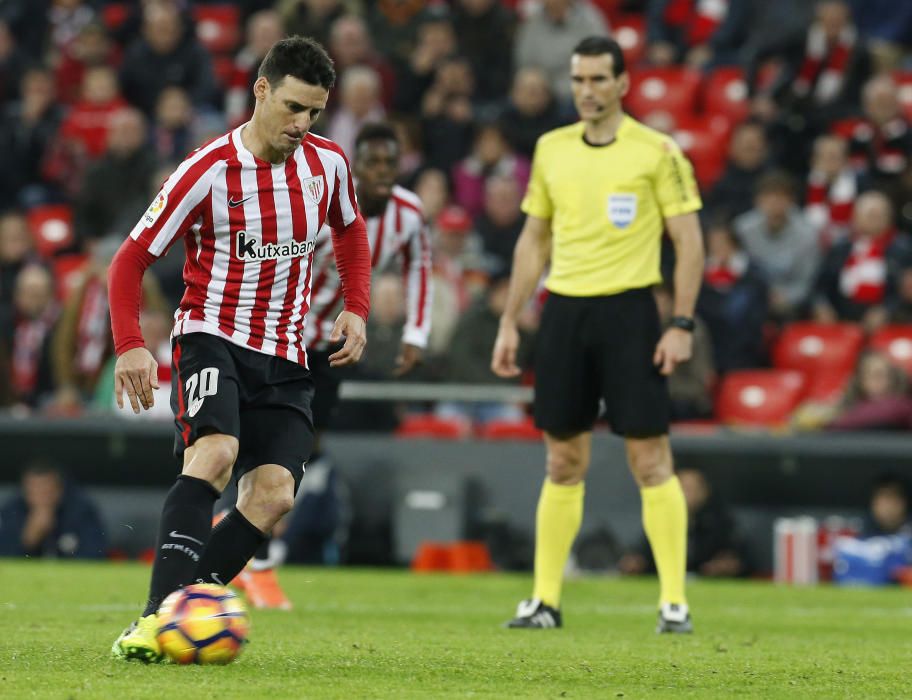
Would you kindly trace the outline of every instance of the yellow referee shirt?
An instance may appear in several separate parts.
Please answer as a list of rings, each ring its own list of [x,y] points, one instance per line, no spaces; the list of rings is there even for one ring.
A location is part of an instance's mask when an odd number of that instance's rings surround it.
[[[537,142],[529,185],[521,208],[526,214],[551,221],[552,235],[551,268],[544,286],[555,293],[568,296],[602,296],[660,283],[660,247],[665,218],[699,210],[702,205],[690,163],[670,137],[647,127],[625,115],[612,142],[602,146],[588,145],[584,140],[584,126],[582,122],[545,133]]]

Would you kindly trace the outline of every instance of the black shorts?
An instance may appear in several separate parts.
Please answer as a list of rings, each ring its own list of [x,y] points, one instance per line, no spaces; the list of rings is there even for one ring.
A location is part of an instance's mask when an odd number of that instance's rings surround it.
[[[245,348],[208,333],[189,333],[172,340],[172,381],[171,404],[175,417],[176,432],[174,450],[175,456],[180,460],[186,448],[194,443],[197,438],[210,433],[232,435],[239,440],[239,452],[234,468],[235,480],[262,464],[280,464],[294,475],[296,488],[303,475],[304,464],[310,457],[314,441],[311,405],[314,393],[314,384],[308,369],[291,361]]]
[[[329,428],[336,407],[338,403],[339,389],[344,373],[338,368],[331,368],[329,364],[329,356],[337,350],[317,351],[307,350],[308,361],[315,390],[315,394],[312,402],[313,424],[316,431],[321,432]]]
[[[590,430],[598,417],[600,400],[604,401],[607,419],[613,432],[630,437],[648,437],[668,433],[670,403],[666,379],[653,363],[653,356],[661,331],[656,305],[651,289],[645,288],[602,297],[568,297],[551,293],[545,303],[538,335],[535,363],[535,391],[534,412],[536,425],[551,434],[566,434]]]

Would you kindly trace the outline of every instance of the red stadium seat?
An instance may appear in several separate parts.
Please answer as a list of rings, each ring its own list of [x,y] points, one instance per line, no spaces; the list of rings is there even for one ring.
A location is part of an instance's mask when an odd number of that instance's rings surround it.
[[[677,125],[672,133],[674,139],[691,161],[699,184],[705,188],[712,186],[724,170],[728,148],[729,122],[725,117],[717,116],[708,119],[688,118]]]
[[[801,372],[793,370],[772,370],[744,370],[731,372],[724,377],[716,404],[716,413],[719,420],[728,424],[759,427],[774,427],[786,424],[792,412],[804,397],[808,381]]]
[[[396,437],[411,438],[426,438],[459,439],[468,437],[471,432],[471,424],[468,419],[460,417],[443,418],[430,414],[410,414],[405,417],[395,431]]]
[[[624,15],[611,25],[613,35],[624,52],[625,62],[628,68],[634,67],[642,61],[646,52],[646,19],[640,15]]]
[[[196,35],[200,42],[212,53],[220,53],[231,52],[237,47],[241,33],[240,26],[240,11],[236,5],[226,3],[215,5],[196,5],[193,9],[193,16],[196,26]]]
[[[57,297],[61,302],[65,302],[83,279],[83,271],[89,259],[88,255],[80,253],[56,256],[53,260],[52,267],[56,285]]]
[[[527,417],[520,420],[492,420],[480,426],[477,432],[477,436],[482,439],[495,440],[525,440],[536,441],[541,439],[542,431],[535,427],[533,418]]]
[[[910,378],[912,378],[912,324],[887,326],[874,333],[869,341],[868,347],[885,352],[895,364],[903,369]]]
[[[27,212],[26,216],[36,249],[39,255],[49,258],[71,246],[74,241],[74,236],[72,224],[72,211],[69,205],[63,204],[49,204],[34,207]]]
[[[103,7],[101,15],[102,21],[106,28],[110,30],[114,30],[118,28],[125,22],[129,15],[130,9],[129,3],[123,2],[112,2]]]
[[[894,72],[893,77],[898,87],[898,98],[906,119],[912,121],[912,71],[907,70]]]
[[[665,113],[671,116],[675,124],[696,114],[702,75],[697,71],[683,67],[667,67],[665,68],[645,68],[632,71],[631,78],[631,86],[625,101],[625,106],[638,119],[645,120],[655,113]]]
[[[724,116],[732,125],[738,124],[746,118],[750,112],[747,86],[742,69],[737,67],[725,67],[715,70],[706,80],[703,92],[703,107],[706,114],[711,116],[716,115]]]
[[[773,366],[779,369],[791,369],[803,372],[809,380],[808,398],[820,401],[831,401],[838,400],[852,375],[864,341],[864,334],[860,327],[851,323],[839,323],[825,324],[813,322],[798,322],[787,325],[779,336],[773,348]]]

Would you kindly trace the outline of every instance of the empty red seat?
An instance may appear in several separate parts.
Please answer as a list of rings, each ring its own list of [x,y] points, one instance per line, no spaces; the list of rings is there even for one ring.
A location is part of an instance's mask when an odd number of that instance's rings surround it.
[[[769,370],[744,370],[731,372],[724,377],[716,404],[716,413],[719,420],[732,425],[777,427],[787,423],[791,414],[804,397],[807,386],[807,380],[804,374],[795,370],[767,369]]]
[[[894,71],[893,78],[897,85],[897,92],[900,104],[907,120],[912,121],[912,71],[907,70],[903,71]]]
[[[519,420],[513,420],[501,419],[489,421],[478,428],[477,434],[479,438],[491,440],[540,440],[542,436],[542,431],[535,427],[533,419],[529,416]]]
[[[703,92],[703,102],[704,112],[708,115],[723,115],[732,125],[737,124],[747,118],[750,112],[750,105],[748,99],[748,90],[742,69],[737,67],[725,67],[717,69],[706,79]]]
[[[27,212],[26,216],[36,249],[39,255],[49,258],[73,245],[74,237],[72,222],[73,218],[70,206],[65,204],[49,204],[34,207]]]
[[[631,86],[625,101],[626,108],[638,119],[647,121],[655,112],[670,115],[675,124],[696,114],[702,75],[697,71],[683,67],[674,66],[662,68],[646,68],[633,70],[631,74]]]
[[[902,368],[908,376],[912,378],[912,325],[904,324],[887,326],[874,333],[870,339],[868,347],[881,351],[887,354],[894,363]]]
[[[240,11],[236,5],[227,3],[215,5],[197,5],[193,7],[193,16],[196,27],[196,34],[199,41],[212,53],[223,53],[232,51],[237,47],[240,36]]]
[[[626,65],[628,69],[635,66],[643,60],[646,50],[646,19],[640,15],[624,15],[612,24],[612,33],[615,39],[623,50]]]
[[[468,419],[461,417],[441,417],[430,414],[409,414],[402,421],[395,432],[396,437],[418,438],[462,439],[468,437],[471,431],[471,424]]]
[[[724,169],[727,156],[730,125],[726,117],[718,116],[707,118],[689,118],[681,121],[672,132],[672,136],[691,161],[698,181],[702,187],[707,188],[714,184]]]
[[[808,398],[819,401],[833,401],[839,398],[851,377],[864,342],[864,333],[858,325],[850,323],[838,323],[796,322],[784,327],[773,348],[773,364],[776,368],[802,371],[808,379]]]

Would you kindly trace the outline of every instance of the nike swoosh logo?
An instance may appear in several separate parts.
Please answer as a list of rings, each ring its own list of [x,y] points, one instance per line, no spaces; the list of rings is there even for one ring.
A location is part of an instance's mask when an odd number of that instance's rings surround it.
[[[202,546],[203,542],[197,539],[190,536],[178,533],[175,529],[170,532],[170,537],[177,538],[186,539],[196,543]]]
[[[252,195],[240,200],[236,200],[230,197],[229,196],[228,203],[228,207],[233,208],[239,206],[252,197],[254,196]]]
[[[217,573],[218,572],[211,572],[210,576],[214,581],[220,585],[225,585]]]
[[[195,416],[201,408],[205,399],[201,398],[193,401],[189,407],[187,414],[191,418]]]

